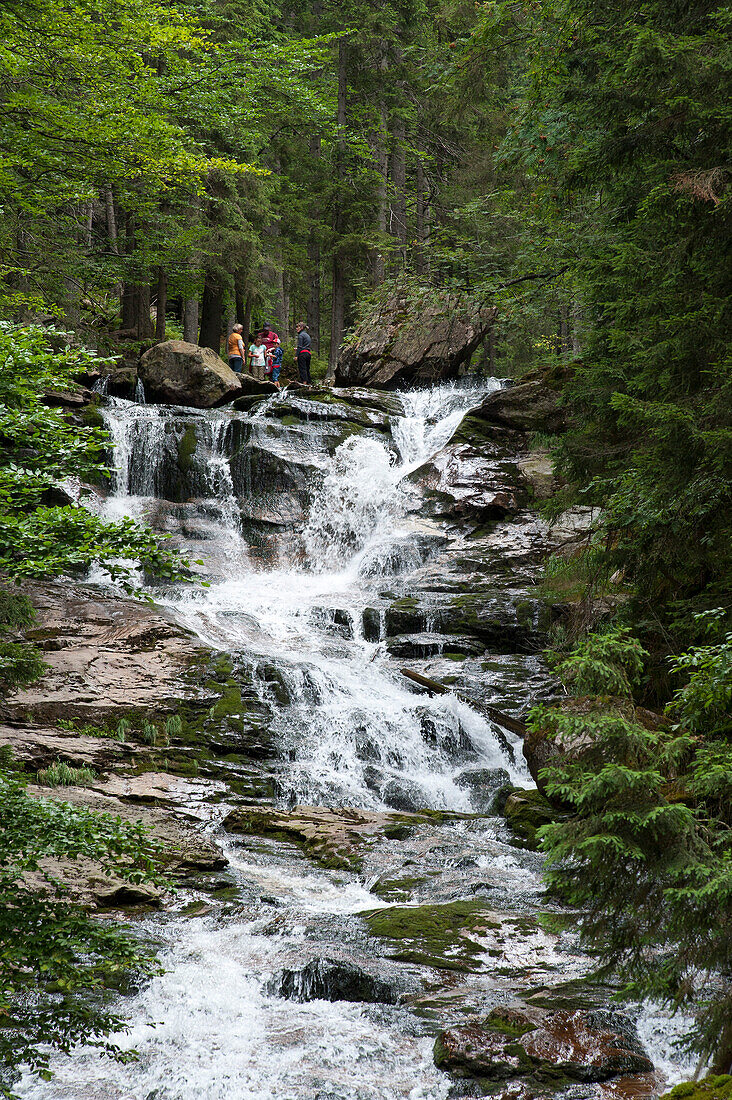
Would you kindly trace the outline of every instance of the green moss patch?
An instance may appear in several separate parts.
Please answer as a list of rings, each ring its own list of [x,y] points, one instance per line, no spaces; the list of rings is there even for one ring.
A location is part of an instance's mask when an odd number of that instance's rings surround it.
[[[732,1100],[732,1076],[728,1075],[710,1076],[698,1082],[685,1082],[676,1086],[662,1097],[661,1100]]]
[[[399,961],[410,962],[440,969],[467,972],[480,969],[480,959],[484,952],[482,945],[470,937],[492,929],[499,929],[500,925],[488,917],[482,898],[441,904],[412,907],[393,907],[361,914],[371,933],[381,939],[399,941],[400,947],[388,956]]]

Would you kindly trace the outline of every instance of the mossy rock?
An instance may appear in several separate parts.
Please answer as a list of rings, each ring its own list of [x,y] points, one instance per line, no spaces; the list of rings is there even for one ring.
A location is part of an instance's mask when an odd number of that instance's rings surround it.
[[[732,1075],[723,1075],[715,1076],[711,1075],[698,1082],[685,1082],[676,1086],[663,1096],[660,1100],[732,1100]]]
[[[535,850],[539,848],[538,830],[543,826],[561,820],[566,820],[567,816],[554,808],[537,789],[508,788],[500,794],[505,797],[504,805],[498,810],[505,818],[516,838],[523,846]]]
[[[496,929],[501,926],[488,915],[482,898],[413,907],[396,907],[366,912],[361,914],[372,934],[382,939],[399,942],[399,948],[388,955],[393,959],[445,970],[467,972],[479,970],[484,949],[481,944],[470,938],[469,933],[479,934],[489,929]]]
[[[194,427],[190,424],[185,430],[178,442],[178,452],[177,463],[179,468],[182,473],[186,473],[190,470],[198,441]]]

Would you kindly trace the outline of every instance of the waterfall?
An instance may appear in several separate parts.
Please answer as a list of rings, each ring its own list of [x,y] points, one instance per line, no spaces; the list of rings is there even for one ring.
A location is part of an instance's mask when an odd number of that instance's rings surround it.
[[[302,424],[278,419],[288,395],[276,395],[251,415],[226,409],[201,412],[109,399],[103,412],[114,446],[114,481],[104,514],[144,516],[195,558],[210,586],[182,585],[155,591],[156,599],[206,643],[247,663],[267,712],[278,781],[275,803],[367,808],[475,810],[466,775],[529,783],[491,724],[454,695],[432,698],[411,694],[382,643],[390,602],[436,583],[429,569],[445,546],[446,533],[420,515],[420,492],[409,476],[447,444],[464,415],[498,382],[475,388],[460,383],[402,395],[403,416],[391,417],[391,432],[364,430],[345,439],[328,433],[325,404]],[[202,896],[183,887],[175,910],[147,920],[146,929],[160,945],[165,972],[118,1006],[133,1021],[130,1032],[114,1037],[124,1052],[136,1048],[140,1056],[112,1063],[92,1048],[53,1058],[50,1083],[24,1078],[17,1090],[24,1100],[445,1100],[455,1086],[433,1063],[434,1026],[397,1002],[402,991],[426,998],[427,1014],[451,1013],[460,1022],[519,996],[567,990],[590,969],[569,929],[559,941],[536,922],[535,914],[546,907],[538,854],[511,847],[499,818],[432,816],[412,831],[363,846],[363,872],[328,871],[309,862],[291,844],[270,838],[223,839],[237,904],[204,917],[186,916],[185,901]],[[407,905],[451,903],[455,898],[483,898],[493,914],[504,913],[506,934],[489,951],[480,972],[440,976],[416,955],[401,956],[366,936],[360,913],[390,905],[388,890],[405,884]],[[307,975],[326,974],[334,959],[336,967],[374,967],[391,992],[379,1005],[326,1000]],[[640,1033],[672,1081],[680,1069],[669,1050],[667,1018],[638,1008]],[[246,787],[249,765],[227,761],[227,773]],[[274,503],[286,496],[297,519],[283,522]],[[599,1086],[582,1087],[582,1095],[600,1100]],[[285,973],[297,998],[289,1000],[280,977]],[[423,629],[435,627],[427,601]]]

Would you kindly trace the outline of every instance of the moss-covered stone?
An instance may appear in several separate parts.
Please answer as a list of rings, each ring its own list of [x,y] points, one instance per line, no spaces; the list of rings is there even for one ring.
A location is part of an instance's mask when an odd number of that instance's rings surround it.
[[[194,427],[190,424],[185,430],[178,442],[177,451],[177,465],[182,473],[186,473],[190,470],[198,441]]]
[[[709,1076],[702,1080],[697,1082],[690,1081],[679,1084],[664,1095],[660,1100],[732,1100],[732,1075],[720,1075],[718,1076]]]
[[[515,836],[524,846],[535,850],[539,849],[538,829],[544,825],[560,820],[565,820],[567,816],[554,808],[537,789],[525,789],[516,788],[507,790],[505,800],[499,811],[505,817]]]
[[[393,907],[361,914],[371,933],[379,938],[399,942],[398,949],[389,953],[392,959],[447,970],[467,972],[480,969],[480,960],[484,950],[481,944],[470,937],[492,929],[497,929],[501,926],[487,914],[484,900],[480,898],[439,904],[411,907]]]

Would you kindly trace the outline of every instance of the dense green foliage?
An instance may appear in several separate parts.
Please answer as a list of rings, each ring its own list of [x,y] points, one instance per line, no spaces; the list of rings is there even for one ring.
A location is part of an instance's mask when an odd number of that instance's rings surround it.
[[[586,637],[557,668],[573,698],[560,708],[535,708],[532,724],[559,739],[568,751],[562,762],[544,770],[547,793],[575,811],[570,819],[543,827],[543,846],[549,858],[548,880],[561,897],[579,908],[583,941],[600,953],[605,968],[622,975],[629,996],[651,996],[674,1005],[691,1005],[697,1025],[689,1040],[693,1048],[726,1068],[732,1057],[732,765],[732,634],[718,644],[696,647],[675,660],[673,672],[685,682],[668,704],[664,722],[648,721],[647,713],[634,708],[631,691],[642,675],[644,650],[623,627]]]
[[[93,814],[65,803],[29,797],[20,779],[2,770],[0,778],[0,1009],[4,1021],[0,1034],[0,1064],[5,1067],[0,1082],[0,1095],[10,1096],[18,1069],[28,1067],[43,1077],[48,1075],[49,1046],[66,1052],[79,1041],[98,1046],[110,1054],[123,1057],[105,1037],[124,1026],[124,1020],[104,1003],[104,988],[118,989],[127,975],[145,975],[156,970],[152,953],[122,926],[90,917],[84,908],[70,900],[61,880],[63,863],[91,859],[105,871],[134,884],[153,878],[156,849],[140,825],[123,824],[108,815]]]
[[[97,362],[89,353],[66,346],[57,352],[49,344],[49,333],[39,327],[0,326],[0,568],[5,575],[14,578],[52,576],[85,570],[94,563],[103,566],[111,576],[130,586],[138,563],[153,575],[164,577],[180,576],[184,563],[164,547],[153,533],[127,519],[107,523],[82,506],[52,504],[58,482],[67,477],[89,478],[107,476],[106,457],[109,440],[103,429],[81,425],[57,409],[44,407],[43,396],[48,389],[69,388],[75,375]]]

